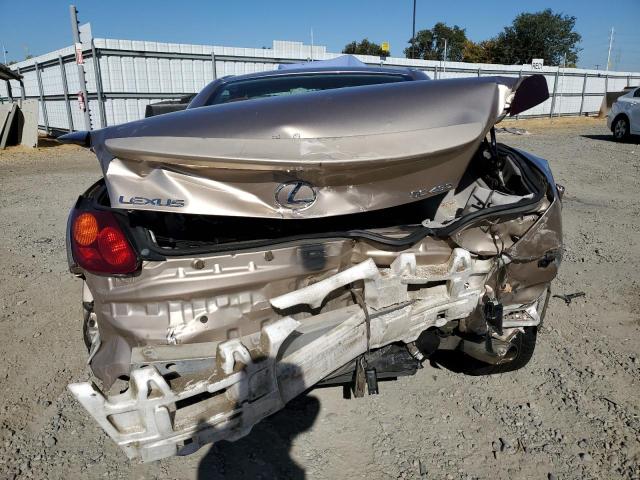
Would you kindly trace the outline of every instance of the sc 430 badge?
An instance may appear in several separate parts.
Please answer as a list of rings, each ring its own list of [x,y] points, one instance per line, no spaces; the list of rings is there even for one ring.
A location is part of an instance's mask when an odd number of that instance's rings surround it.
[[[121,195],[118,200],[120,204],[125,205],[139,205],[159,207],[170,207],[179,208],[185,206],[185,200],[181,199],[146,198],[138,196],[126,198]]]

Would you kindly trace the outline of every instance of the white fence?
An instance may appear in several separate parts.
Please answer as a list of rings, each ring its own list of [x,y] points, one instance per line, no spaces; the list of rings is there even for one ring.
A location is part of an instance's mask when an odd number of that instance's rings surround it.
[[[24,76],[24,93],[17,82],[12,82],[13,96],[40,99],[39,123],[47,132],[56,131],[95,129],[142,118],[147,104],[181,97],[198,91],[215,78],[277,69],[277,64],[334,58],[342,54],[329,53],[324,46],[309,46],[298,42],[274,41],[272,48],[261,49],[106,39],[94,39],[82,46],[86,81],[86,93],[89,116],[89,127],[77,100],[81,90],[73,46],[42,55],[10,66]],[[640,72],[618,72],[552,67],[545,67],[537,73],[545,74],[552,97],[542,104],[526,112],[521,116],[581,115],[598,113],[605,91],[620,91],[626,87],[640,85]],[[491,75],[518,76],[534,73],[530,66],[521,66],[416,60],[389,57],[381,64],[389,66],[414,67],[425,71],[433,78],[448,78]],[[367,64],[381,65],[380,58],[372,56],[356,56]],[[0,102],[8,99],[4,82],[0,82]]]

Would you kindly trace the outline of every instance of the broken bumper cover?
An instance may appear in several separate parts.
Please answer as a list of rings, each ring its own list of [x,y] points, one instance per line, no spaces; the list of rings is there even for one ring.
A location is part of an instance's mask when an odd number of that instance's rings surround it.
[[[188,384],[178,391],[171,388],[156,366],[148,366],[132,370],[128,390],[120,395],[106,397],[94,384],[78,383],[69,385],[71,392],[107,433],[124,451],[129,458],[140,458],[144,461],[151,461],[175,455],[192,453],[204,444],[221,440],[234,440],[247,434],[255,423],[282,408],[288,399],[278,385],[277,378],[284,365],[276,362],[275,354],[284,339],[300,324],[288,317],[262,329],[260,340],[261,347],[265,348],[266,358],[255,362],[250,359],[248,350],[239,342],[230,341],[218,345],[216,371],[222,374]],[[182,408],[178,408],[182,401],[204,399]],[[240,361],[246,365],[242,370],[234,371],[235,361]],[[147,354],[159,358],[147,350]]]
[[[73,384],[68,387],[76,398],[129,457],[149,461],[193,452],[205,444],[222,440],[233,441],[246,435],[257,422],[283,408],[286,403],[371,348],[378,348],[394,342],[411,343],[428,327],[440,327],[453,320],[467,317],[476,309],[485,292],[485,282],[493,267],[494,261],[474,258],[464,249],[456,248],[447,263],[428,267],[417,265],[414,254],[400,254],[390,268],[379,269],[371,259],[317,283],[271,300],[272,307],[282,310],[302,304],[317,306],[331,291],[358,281],[364,281],[364,294],[369,316],[369,346],[364,310],[357,304],[305,318],[303,323],[287,316],[264,327],[257,334],[221,342],[135,348],[128,391],[119,395],[105,396],[95,385],[88,383]],[[193,378],[179,388],[165,379],[172,370],[184,379]],[[408,289],[409,285],[424,285],[423,289]]]

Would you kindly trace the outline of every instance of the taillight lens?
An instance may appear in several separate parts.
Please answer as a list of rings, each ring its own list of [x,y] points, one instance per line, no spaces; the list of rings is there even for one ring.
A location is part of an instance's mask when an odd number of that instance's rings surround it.
[[[96,240],[98,233],[98,225],[96,217],[92,213],[85,212],[77,216],[73,225],[73,238],[80,246],[87,246],[91,244]]]
[[[126,274],[133,273],[138,268],[138,259],[133,249],[113,215],[109,212],[95,211],[86,211],[82,212],[74,212],[71,225],[71,246],[74,259],[80,267],[91,272],[102,274]]]

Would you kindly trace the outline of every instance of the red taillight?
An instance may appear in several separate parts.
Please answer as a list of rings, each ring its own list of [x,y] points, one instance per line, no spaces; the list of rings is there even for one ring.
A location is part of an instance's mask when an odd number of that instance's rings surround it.
[[[122,232],[112,227],[107,227],[100,231],[98,238],[98,245],[99,251],[102,256],[110,265],[118,267],[135,263],[135,256],[132,250]]]
[[[114,217],[110,212],[93,211],[89,212],[75,212],[72,219],[71,230],[71,245],[74,259],[80,267],[91,272],[103,274],[126,274],[134,272],[138,266],[138,260],[134,251]]]

